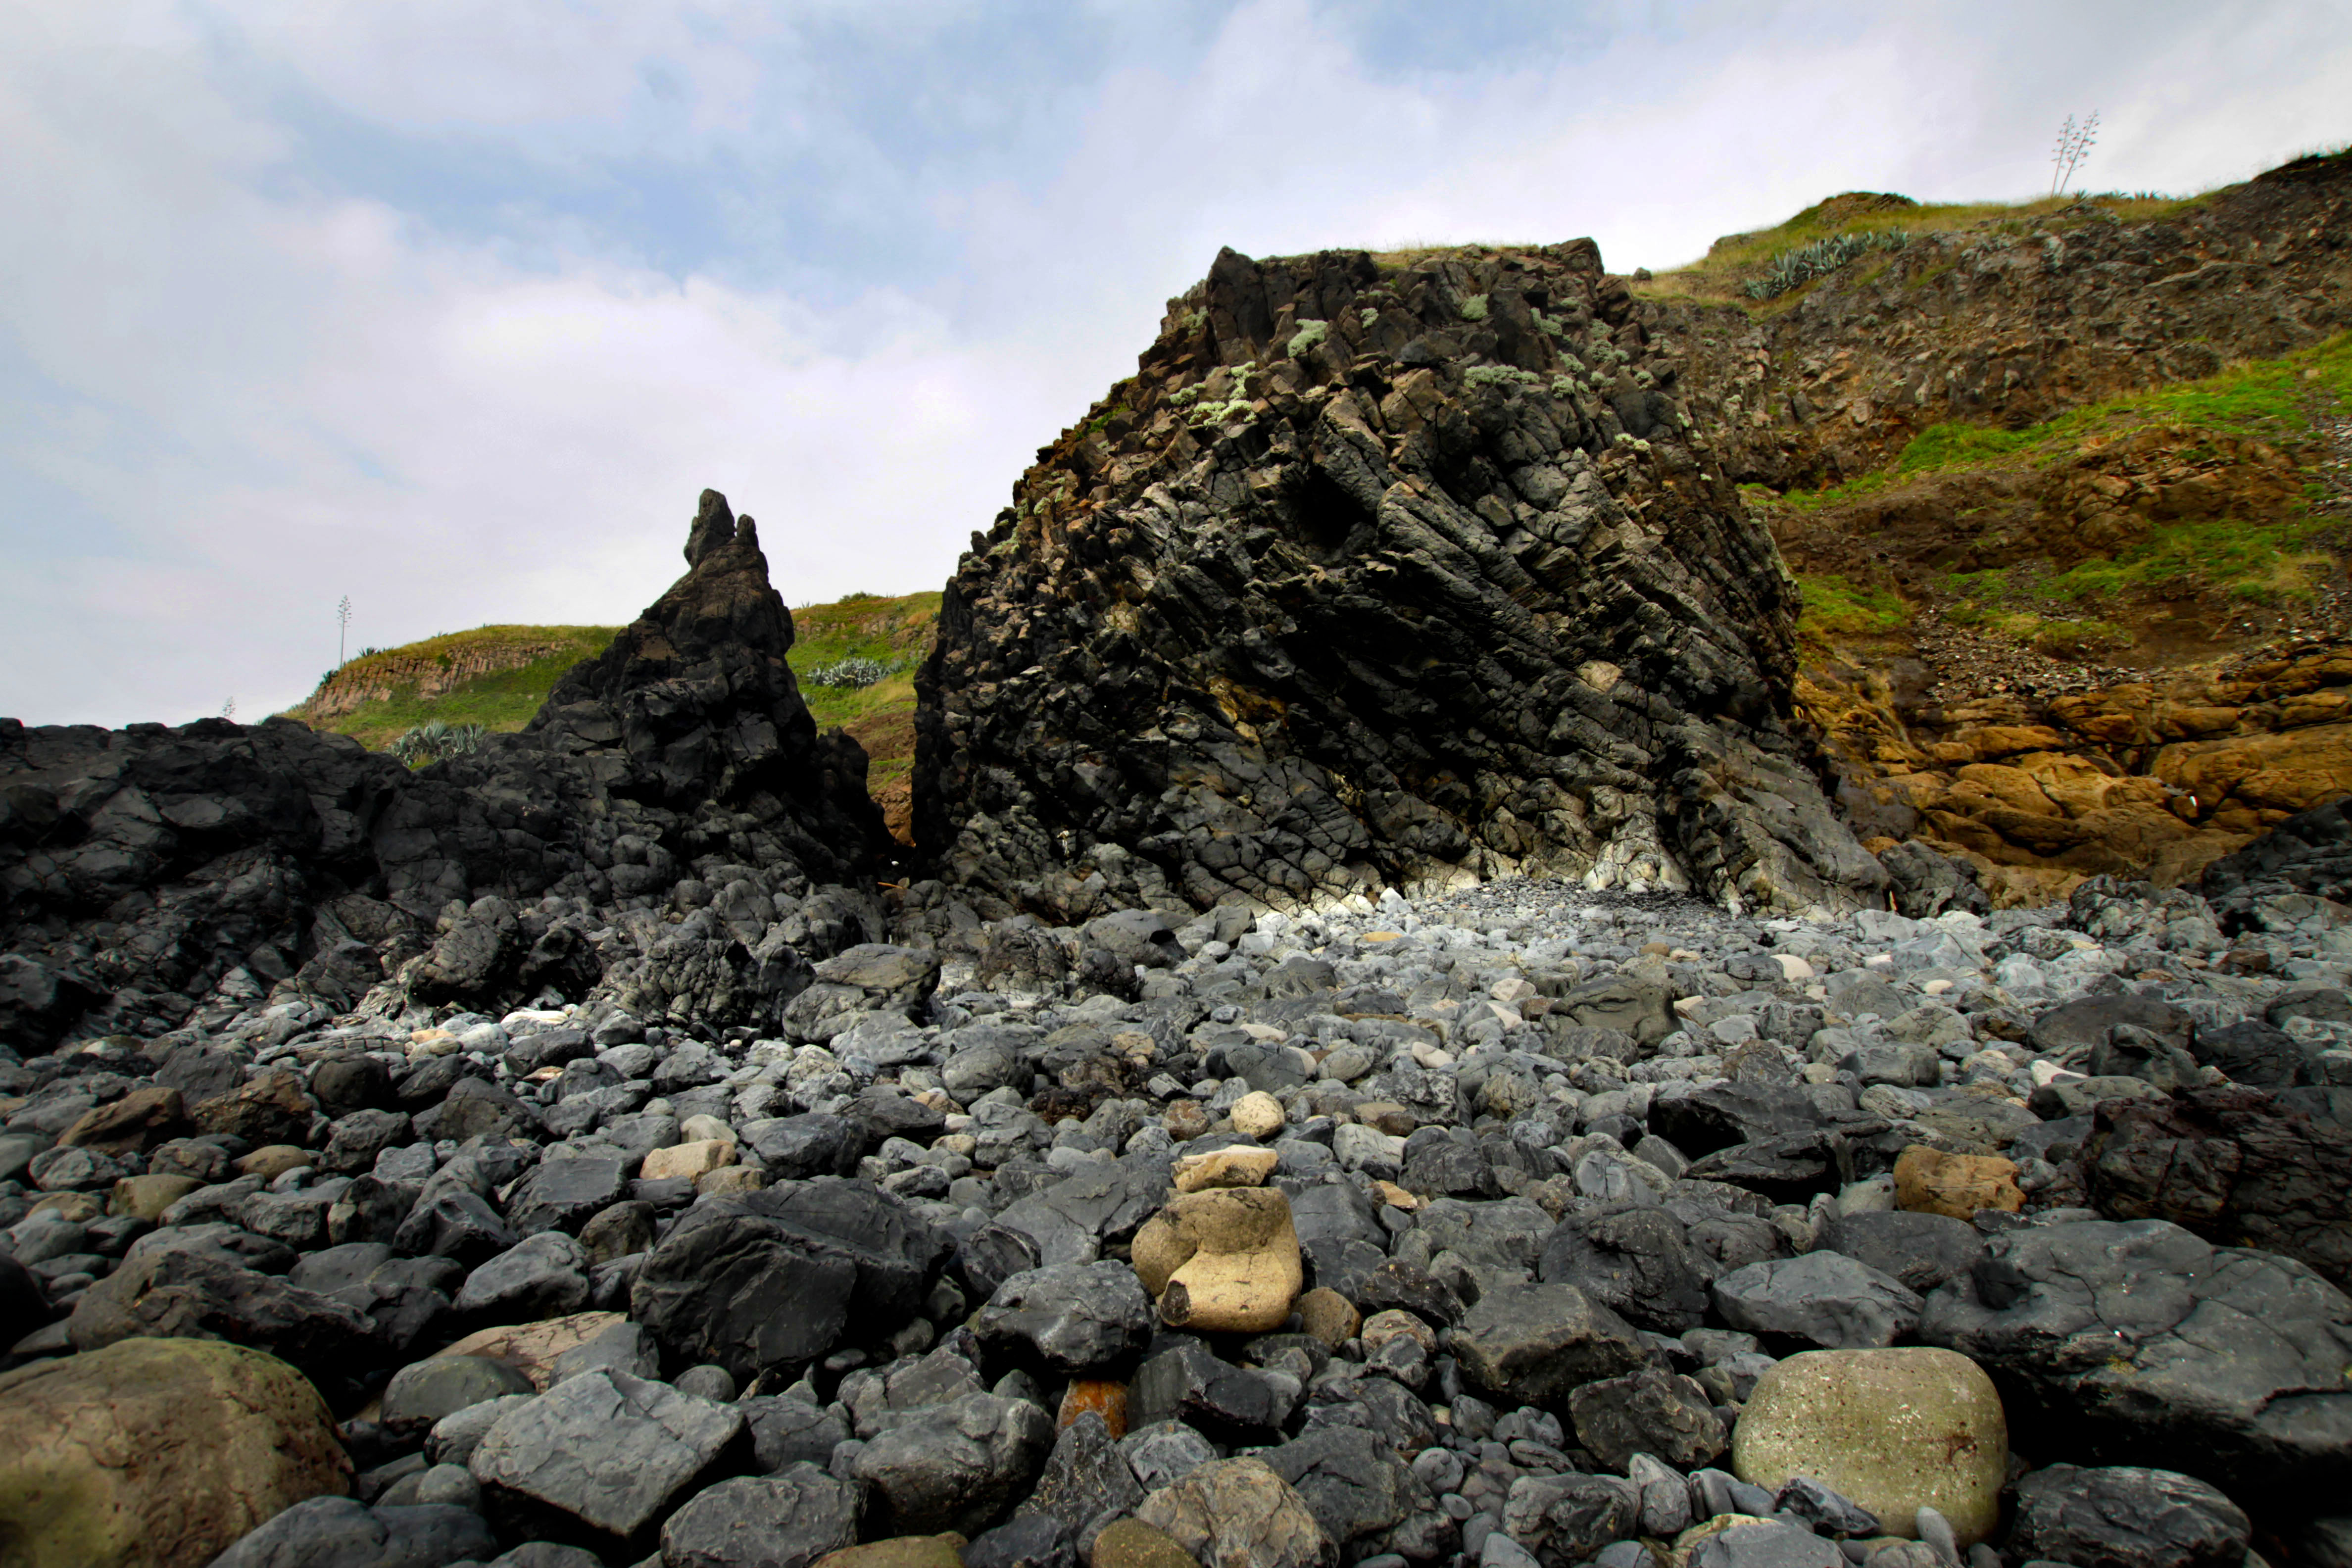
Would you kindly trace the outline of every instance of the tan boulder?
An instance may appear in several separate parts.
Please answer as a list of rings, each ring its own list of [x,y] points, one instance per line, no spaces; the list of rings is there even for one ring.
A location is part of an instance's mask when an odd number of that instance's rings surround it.
[[[312,1497],[347,1492],[351,1469],[326,1403],[299,1371],[261,1352],[214,1341],[139,1338],[79,1355],[34,1363],[0,1378],[0,1562],[22,1568],[198,1568],[284,1509]]]
[[[1240,1458],[1205,1463],[1172,1483],[1149,1494],[1136,1510],[1135,1518],[1159,1531],[1206,1568],[1326,1568],[1337,1560],[1337,1551],[1298,1493],[1260,1458]]]
[[[281,1143],[263,1146],[235,1161],[233,1166],[239,1175],[257,1175],[270,1181],[289,1170],[312,1165],[317,1158],[312,1152],[298,1146]]]
[[[1969,1221],[1980,1208],[2013,1213],[2022,1208],[2023,1194],[2017,1184],[2018,1165],[2000,1156],[1948,1153],[1925,1145],[1906,1147],[1895,1165],[1895,1207],[1905,1211],[1936,1214]]]
[[[641,1176],[647,1181],[683,1178],[695,1179],[736,1162],[736,1145],[731,1140],[706,1139],[653,1151],[645,1156]]]
[[[1359,1333],[1362,1319],[1357,1308],[1343,1296],[1328,1287],[1318,1287],[1299,1297],[1294,1307],[1301,1318],[1301,1330],[1334,1350]]]
[[[1243,1135],[1262,1140],[1273,1137],[1283,1130],[1286,1121],[1281,1104],[1273,1095],[1261,1090],[1244,1095],[1231,1109],[1230,1117],[1235,1131]]]
[[[1173,1184],[1181,1194],[1217,1188],[1260,1187],[1278,1164],[1278,1156],[1273,1149],[1228,1148],[1205,1153],[1179,1156],[1173,1170]]]
[[[1148,1293],[1158,1299],[1160,1316],[1169,1325],[1207,1331],[1267,1332],[1283,1325],[1304,1283],[1300,1253],[1287,1197],[1276,1188],[1213,1190],[1178,1195],[1140,1228],[1131,1247],[1132,1263]]]
[[[107,1211],[110,1215],[127,1215],[154,1224],[166,1207],[205,1184],[192,1176],[172,1173],[161,1173],[121,1178],[115,1183],[108,1197]]]
[[[969,1542],[961,1534],[950,1531],[936,1535],[889,1538],[844,1548],[817,1558],[810,1568],[961,1568],[961,1550]]]
[[[697,1179],[696,1189],[698,1194],[727,1194],[761,1190],[767,1184],[764,1172],[748,1166],[730,1164],[708,1172]]]
[[[1198,1561],[1162,1531],[1132,1517],[1116,1521],[1096,1536],[1088,1561],[1089,1568],[1199,1568]]]
[[[285,1068],[271,1068],[228,1092],[200,1102],[190,1111],[190,1120],[204,1132],[231,1134],[255,1145],[298,1142],[307,1137],[317,1108],[298,1074]]]
[[[184,1127],[184,1109],[180,1090],[164,1085],[137,1088],[110,1104],[95,1107],[72,1123],[58,1140],[61,1146],[82,1147],[110,1154],[146,1151],[177,1135]]]
[[[1419,1126],[1418,1120],[1409,1109],[1397,1102],[1379,1100],[1359,1101],[1352,1112],[1358,1121],[1383,1133],[1399,1137],[1409,1136]]]
[[[1969,1358],[1948,1350],[1924,1348],[1803,1352],[1780,1361],[1759,1377],[1734,1430],[1732,1467],[1740,1479],[1773,1492],[1797,1473],[1811,1477],[1876,1514],[1887,1533],[1916,1538],[1916,1510],[1933,1506],[1949,1521],[1962,1548],[1988,1539],[1999,1525],[2000,1490],[2008,1466],[2007,1432],[2001,1402],[1988,1375]]]

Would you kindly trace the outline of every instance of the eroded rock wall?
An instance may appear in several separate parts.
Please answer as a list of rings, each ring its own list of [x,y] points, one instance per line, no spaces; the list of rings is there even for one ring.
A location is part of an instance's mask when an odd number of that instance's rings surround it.
[[[1580,878],[1595,887],[1686,888],[1764,909],[1837,903],[1884,887],[1884,872],[1830,812],[1789,721],[1794,593],[1773,549],[1685,417],[1675,367],[1656,355],[1634,300],[1587,241],[1531,251],[1457,251],[1421,264],[1383,268],[1360,252],[1258,263],[1228,251],[1171,312],[1139,372],[1022,479],[1012,507],[960,562],[919,684],[917,840],[947,878],[997,903],[1068,917],[1123,901],[1206,906],[1230,895],[1280,907],[1517,870]]]

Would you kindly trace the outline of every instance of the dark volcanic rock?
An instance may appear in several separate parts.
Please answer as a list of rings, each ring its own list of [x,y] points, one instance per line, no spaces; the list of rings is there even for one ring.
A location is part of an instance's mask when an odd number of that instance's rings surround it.
[[[1831,812],[1788,725],[1796,603],[1771,547],[1679,410],[1673,366],[1645,346],[1630,296],[1582,241],[1502,257],[1455,257],[1385,276],[1360,252],[1260,264],[1228,251],[1172,311],[1112,417],[1048,450],[947,587],[936,650],[919,676],[917,836],[950,880],[1065,920],[1130,904],[1209,904],[1234,891],[1281,904],[1474,871],[1563,872],[1610,886],[1689,888],[1762,907],[1803,906],[1884,888],[1886,875]]]
[[[550,890],[606,900],[669,890],[685,858],[713,852],[776,880],[857,880],[884,838],[879,814],[866,794],[864,753],[841,734],[817,735],[784,660],[793,632],[747,518],[739,524],[716,492],[704,493],[686,574],[602,655],[570,670],[525,734],[486,736],[478,751],[413,773],[391,757],[290,721],[35,729],[0,722],[0,1036],[42,1048],[59,1039],[117,1028],[151,1036],[184,1023],[195,999],[226,984],[259,1001],[268,986],[343,1011],[401,966],[419,997],[524,1000],[547,984],[581,995],[604,969],[580,928],[522,900]],[[631,1005],[694,1008],[714,986],[699,951],[664,965],[625,949],[614,984],[635,984]],[[795,963],[744,957],[722,1024],[782,1005]],[[464,918],[435,929],[451,900],[468,906]]]
[[[1993,1374],[2014,1429],[2035,1431],[2044,1449],[2111,1463],[2159,1466],[2210,1480],[2242,1503],[2304,1509],[2352,1464],[2352,1393],[2344,1373],[2352,1363],[2352,1300],[2301,1263],[2250,1249],[2217,1248],[2173,1224],[2091,1221],[2013,1230],[1992,1237],[1979,1262],[1927,1300],[1917,1338],[1966,1353]]]
[[[2226,1086],[2184,1092],[2168,1100],[2109,1100],[2098,1105],[2083,1163],[2094,1206],[2114,1219],[2168,1219],[2218,1243],[2260,1247],[2305,1261],[2341,1287],[2352,1288],[2352,1191],[2344,1174],[2352,1165],[2352,1128],[2329,1117],[2306,1115],[2286,1101],[2261,1090]]]
[[[2237,932],[2255,924],[2253,908],[2257,900],[2296,892],[2352,903],[2352,795],[2293,816],[2251,845],[2213,861],[2203,873],[2202,890],[2227,931]]]
[[[870,1186],[826,1177],[702,1205],[691,1210],[650,1254],[631,1294],[631,1311],[677,1363],[715,1363],[746,1383],[768,1367],[820,1357],[845,1337],[861,1343],[885,1338],[915,1316],[947,1250],[947,1242],[926,1220],[898,1200]]]
[[[2074,1564],[2081,1568],[2234,1568],[2244,1561],[2252,1532],[2246,1515],[2216,1489],[2189,1476],[2138,1468],[2091,1468],[2061,1464],[2031,1473],[2017,1484],[2017,1511],[2009,1545],[2021,1557]]]

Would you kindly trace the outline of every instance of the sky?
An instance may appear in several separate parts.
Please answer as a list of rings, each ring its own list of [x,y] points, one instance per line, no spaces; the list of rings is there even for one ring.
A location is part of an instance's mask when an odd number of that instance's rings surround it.
[[[493,622],[623,624],[667,587],[703,487],[752,515],[787,603],[938,587],[1040,447],[1124,374],[1222,245],[1255,255],[1409,243],[1596,239],[1612,269],[1664,268],[1843,189],[1895,190],[1925,200],[2027,198],[2045,191],[2059,122],[2097,110],[2101,129],[2079,184],[2191,193],[2352,138],[2352,6],[2340,0],[1963,0],[1861,5],[1658,0],[0,0],[0,714],[39,724],[261,717],[300,700],[338,659],[338,601],[351,599],[350,652]]]

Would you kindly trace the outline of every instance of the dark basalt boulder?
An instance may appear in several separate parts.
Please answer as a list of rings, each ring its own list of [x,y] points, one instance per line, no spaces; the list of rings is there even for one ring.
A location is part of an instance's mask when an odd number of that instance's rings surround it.
[[[1675,361],[1646,338],[1629,294],[1585,241],[1540,249],[1458,256],[1385,274],[1360,252],[1258,263],[1224,252],[1206,282],[1181,299],[1110,410],[1045,453],[947,586],[936,649],[918,677],[917,837],[945,877],[998,903],[1073,921],[1119,905],[1206,906],[1234,893],[1277,905],[1519,869],[1614,887],[1686,888],[1760,909],[1846,903],[1885,888],[1886,874],[1832,814],[1790,721],[1795,595],[1769,540],[1679,408]]]
[[[2255,909],[2257,901],[2289,894],[2304,894],[2352,903],[2352,795],[2290,816],[2255,842],[2212,862],[2204,871],[2201,890],[2226,931],[2233,934],[2261,926]]]
[[[2352,1288],[2352,1193],[2344,1177],[2352,1162],[2352,1127],[2326,1114],[2324,1097],[2272,1094],[2233,1085],[2184,1091],[2169,1099],[2102,1101],[2082,1163],[2093,1205],[2114,1219],[2168,1219],[2214,1242],[2258,1247],[2304,1261],[2341,1287]],[[2311,1115],[2294,1101],[2310,1100]]]
[[[314,733],[295,721],[32,728],[0,719],[0,1035],[20,1049],[109,1031],[152,1037],[189,1023],[216,1026],[267,998],[304,998],[342,1013],[391,980],[415,1001],[456,1001],[494,1011],[551,987],[575,1000],[607,976],[584,912],[543,907],[542,894],[600,904],[659,893],[707,864],[768,884],[747,897],[863,879],[886,836],[854,741],[816,731],[785,661],[793,630],[751,525],[706,491],[688,543],[689,571],[602,655],[569,671],[525,734],[484,736],[478,751],[414,772],[344,736]],[[681,1016],[709,1005],[740,1023],[788,1001],[802,966],[787,944],[765,944],[758,960],[714,934],[662,954],[625,954],[632,1002]]]
[[[819,1358],[838,1344],[881,1342],[920,1313],[925,1293],[949,1252],[950,1241],[912,1208],[876,1187],[827,1176],[700,1205],[689,1211],[649,1255],[631,1293],[630,1312],[677,1365],[715,1364],[745,1383],[770,1368]]]
[[[2183,1472],[2215,1484],[2243,1506],[2303,1511],[2352,1465],[2352,1394],[2343,1372],[2352,1362],[2352,1300],[2303,1264],[2258,1250],[2214,1247],[2181,1227],[2158,1220],[2042,1225],[1993,1236],[1975,1265],[1927,1300],[1917,1339],[1965,1353],[1993,1375],[2013,1429],[2035,1431],[2045,1450],[2099,1463],[2149,1466]]]

